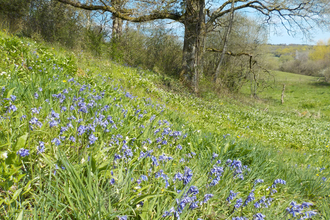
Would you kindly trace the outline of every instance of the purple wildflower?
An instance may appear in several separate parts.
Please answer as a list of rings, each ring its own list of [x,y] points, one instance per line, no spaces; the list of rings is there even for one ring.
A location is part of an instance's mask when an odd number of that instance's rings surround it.
[[[113,185],[115,183],[115,179],[113,178],[110,180],[110,184]]]
[[[9,107],[9,112],[13,112],[17,111],[17,107],[16,106],[11,104]]]
[[[29,150],[27,149],[21,148],[21,149],[17,151],[17,155],[19,155],[21,157],[25,157],[29,155]]]
[[[43,153],[45,151],[45,147],[44,142],[40,141],[39,142],[39,147],[38,145],[37,150],[38,154],[41,153]]]
[[[11,95],[10,98],[13,103],[16,99],[16,96],[15,95]]]
[[[198,188],[195,186],[191,186],[188,191],[187,193],[190,194],[197,195],[199,192]]]
[[[118,220],[127,220],[127,216],[125,215],[123,216],[117,216],[118,218]]]
[[[238,198],[240,199],[236,200],[236,204],[234,205],[235,209],[237,209],[242,206],[243,200],[242,202],[242,198]]]
[[[50,121],[49,124],[50,128],[55,127],[57,127],[58,123],[58,121],[54,120]]]
[[[254,215],[253,218],[255,220],[264,220],[266,216],[260,213],[258,213]]]
[[[55,144],[57,146],[59,146],[61,143],[60,139],[56,138],[54,138],[51,142]]]
[[[285,185],[286,183],[286,181],[281,179],[276,179],[271,187],[272,188],[276,188],[277,183],[278,184],[282,184]]]
[[[203,203],[207,203],[209,199],[213,197],[215,195],[211,194],[205,194],[204,198]]]
[[[74,136],[70,136],[69,139],[71,142],[75,142],[76,140]]]
[[[226,200],[230,203],[231,203],[231,199],[232,200],[236,197],[238,193],[235,193],[235,192],[231,190],[230,193],[230,194]]]
[[[90,144],[94,144],[95,142],[98,138],[99,137],[95,137],[94,134],[91,134],[89,137],[89,142]]]

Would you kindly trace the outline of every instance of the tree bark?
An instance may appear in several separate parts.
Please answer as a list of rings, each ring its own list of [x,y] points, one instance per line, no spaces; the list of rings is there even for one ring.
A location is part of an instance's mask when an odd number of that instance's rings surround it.
[[[113,24],[112,29],[112,37],[114,40],[118,39],[122,35],[122,31],[123,21],[122,19],[113,15],[112,16],[112,20]],[[121,0],[112,0],[112,6],[119,9],[120,7],[121,9]]]
[[[113,16],[112,18],[113,24],[112,31],[112,35],[113,39],[117,39],[121,37],[122,33],[123,20],[117,17]]]
[[[185,28],[184,43],[183,52],[182,71],[180,75],[181,79],[196,93],[198,93],[198,85],[199,77],[202,72],[203,67],[202,64],[202,58],[204,49],[205,27],[205,13],[204,15],[205,1],[203,0],[186,0],[186,10],[184,24]]]

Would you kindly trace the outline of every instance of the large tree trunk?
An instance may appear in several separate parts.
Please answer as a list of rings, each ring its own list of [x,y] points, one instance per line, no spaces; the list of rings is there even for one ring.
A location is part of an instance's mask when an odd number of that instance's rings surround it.
[[[122,32],[123,20],[117,17],[113,16],[112,21],[113,19],[112,35],[113,38],[115,39],[119,38],[122,34]]]
[[[115,41],[116,40],[122,35],[122,32],[123,20],[113,15],[112,18],[113,23],[112,30],[112,37]],[[112,6],[116,8],[120,8],[122,7],[121,0],[112,0],[111,2]]]
[[[185,28],[183,54],[182,71],[180,75],[181,79],[196,93],[198,93],[198,85],[199,77],[202,72],[203,67],[202,64],[202,58],[204,50],[205,26],[205,16],[204,12],[205,4],[205,0],[186,0],[186,11],[184,24]]]

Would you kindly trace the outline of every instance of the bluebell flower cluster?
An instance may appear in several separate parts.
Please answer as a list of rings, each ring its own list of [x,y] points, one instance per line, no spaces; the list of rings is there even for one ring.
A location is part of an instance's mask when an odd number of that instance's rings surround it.
[[[22,148],[17,151],[17,155],[19,155],[21,157],[25,157],[30,155],[29,150],[27,149]]]
[[[177,199],[176,200],[177,206],[176,210],[173,206],[169,211],[165,211],[162,217],[165,217],[174,215],[177,218],[175,219],[180,219],[180,216],[183,211],[186,208],[184,207],[188,207],[189,210],[193,210],[199,207],[199,205],[202,206],[205,202],[206,204],[208,200],[214,196],[211,194],[206,194],[204,197],[203,201],[198,201],[197,198],[198,193],[199,195],[199,191],[198,187],[194,186],[191,186],[188,190],[181,198]]]
[[[15,105],[11,104],[8,109],[9,112],[16,112],[17,111],[17,107]]]
[[[276,179],[271,187],[272,188],[276,188],[277,184],[280,184],[285,185],[286,183],[286,181],[281,179]]]
[[[61,145],[61,140],[58,138],[54,138],[51,142],[55,144],[57,146]]]
[[[113,178],[110,179],[110,183],[111,185],[115,184],[115,179]]]
[[[39,146],[37,148],[37,153],[39,154],[40,153],[44,153],[45,151],[45,143],[43,141],[39,141]]]
[[[244,203],[243,206],[247,206],[248,204],[249,203],[255,200],[255,194],[254,193],[255,189],[252,189],[252,190],[249,194]]]
[[[266,198],[266,196],[263,196],[263,197],[259,199],[256,203],[254,203],[255,208],[263,208],[261,207],[267,208],[272,204],[270,203],[274,200],[270,197]]]
[[[14,95],[10,95],[10,99],[13,103],[16,99],[18,97]],[[3,86],[3,88],[4,88],[4,87]]]
[[[236,200],[236,204],[234,206],[235,209],[237,209],[241,207],[243,203],[243,202],[242,198],[240,198]]]
[[[30,128],[32,131],[35,127],[36,126],[40,128],[42,127],[42,123],[35,117],[34,117],[30,119],[29,124],[30,124]]]
[[[122,216],[118,216],[118,220],[127,220],[128,219],[126,215]]]
[[[206,203],[215,195],[211,194],[205,194],[204,196],[203,203]]]
[[[314,205],[312,204],[314,203],[304,202],[302,204],[298,204],[294,201],[293,200],[290,204],[291,207],[289,207],[286,209],[287,213],[293,217],[293,218],[300,217],[300,219],[309,219],[313,216],[317,215],[317,212],[308,210],[304,210]]]
[[[228,164],[229,166],[232,170],[234,170],[233,176],[234,174],[234,176],[239,178],[243,180],[244,178],[244,176],[243,171],[245,170],[249,171],[249,168],[247,166],[243,166],[241,162],[242,161],[236,160],[231,161],[229,158],[226,162],[227,166]]]
[[[155,175],[156,179],[157,178],[161,177],[165,182],[165,188],[168,188],[170,185],[168,181],[169,178],[168,177],[164,172],[163,170],[159,170]]]
[[[231,190],[230,193],[231,194],[227,197],[226,201],[227,199],[227,202],[231,203],[232,200],[236,197],[238,193],[235,193],[235,192]]]
[[[185,167],[184,170],[184,172],[182,180],[184,185],[187,185],[192,179],[193,174],[191,169],[189,167]]]
[[[255,220],[264,220],[265,219],[265,215],[261,214],[262,213],[258,213],[254,215],[253,218]]]
[[[256,179],[254,183],[254,188],[257,184],[262,183],[265,181],[262,179]]]

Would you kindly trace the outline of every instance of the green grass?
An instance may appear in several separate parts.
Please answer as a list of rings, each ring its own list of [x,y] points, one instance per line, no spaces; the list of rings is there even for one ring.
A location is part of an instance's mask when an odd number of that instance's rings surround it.
[[[303,110],[297,108],[297,110],[291,105],[286,108],[280,105],[269,102],[256,103],[255,100],[248,98],[242,102],[242,98],[237,100],[224,97],[220,99],[213,97],[213,99],[208,101],[183,93],[179,94],[170,92],[156,87],[156,85],[162,85],[163,78],[150,72],[125,67],[114,64],[106,60],[94,59],[89,56],[87,62],[82,61],[82,68],[88,69],[92,72],[97,72],[105,74],[111,69],[113,78],[120,80],[121,84],[141,97],[152,97],[164,104],[170,109],[179,113],[180,117],[191,122],[196,130],[206,129],[219,135],[224,135],[228,133],[235,137],[239,135],[241,137],[251,138],[266,145],[273,147],[279,148],[283,147],[304,150],[330,151],[326,147],[329,143],[329,123],[326,116],[319,117],[317,113],[311,110],[305,114]],[[180,87],[179,83],[172,79],[166,79],[171,81],[172,87]],[[266,93],[266,95],[277,91],[271,90]],[[304,115],[298,115],[301,111]]]
[[[284,111],[289,113],[293,113],[301,117],[321,118],[324,120],[329,120],[330,112],[330,100],[328,99],[330,92],[330,85],[324,82],[323,81],[322,77],[315,77],[283,72],[277,71],[272,72],[275,83],[271,83],[271,87],[268,87],[258,94],[259,98],[267,101],[273,109],[273,111]],[[284,103],[282,106],[281,102],[281,96],[284,84],[285,84]],[[249,88],[245,87],[242,92],[247,95],[249,94]]]
[[[314,203],[307,210],[316,210],[315,219],[330,219],[330,209],[329,134],[327,117],[301,117],[294,112],[272,102],[250,103],[253,99],[244,99],[244,103],[227,98],[208,100],[192,96],[174,79],[143,70],[122,66],[105,59],[95,58],[85,54],[57,49],[25,39],[10,37],[0,31],[0,89],[0,113],[0,219],[117,219],[121,216],[126,216],[130,219],[161,219],[164,213],[174,207],[182,219],[229,219],[243,215],[251,219],[258,213],[263,213],[267,219],[286,219],[290,217],[285,209],[290,206],[290,201]],[[178,208],[177,199],[181,200],[187,196],[198,202],[198,207],[190,211],[191,200],[182,210]],[[255,200],[240,208],[234,209],[235,204],[240,197],[244,201],[253,190]],[[264,196],[273,200],[268,207],[255,208],[253,204]],[[270,187],[276,179],[285,179],[286,185],[278,184],[276,193]],[[239,193],[230,204],[226,199],[232,190]],[[22,148],[30,151],[28,156],[19,156],[17,152]],[[218,168],[219,179],[216,184],[211,184],[216,177],[212,168]],[[187,177],[182,180],[172,181],[178,172]],[[191,186],[197,187],[196,198],[192,198]],[[206,194],[214,195],[209,201],[202,203]],[[263,179],[264,183],[254,186],[255,179]],[[163,82],[170,83],[173,91],[167,89]],[[230,162],[226,163],[227,159],[236,160],[237,166]],[[46,148],[40,153],[41,141]],[[34,118],[42,122],[39,127]],[[176,219],[173,214],[166,219]],[[270,96],[272,89],[265,94]],[[240,164],[248,166],[241,169]],[[143,153],[151,155],[143,157]],[[268,111],[263,110],[268,106]]]

